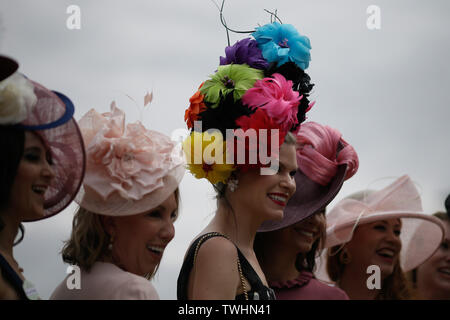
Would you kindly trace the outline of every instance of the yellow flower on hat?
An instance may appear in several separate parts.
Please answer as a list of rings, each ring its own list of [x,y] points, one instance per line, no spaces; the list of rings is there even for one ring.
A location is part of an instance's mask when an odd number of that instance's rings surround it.
[[[226,183],[231,173],[235,168],[233,164],[226,164],[226,143],[223,139],[222,133],[218,130],[210,133],[204,132],[201,133],[194,131],[187,137],[183,143],[183,148],[186,158],[189,170],[197,179],[206,178],[213,184],[215,184],[219,182]]]

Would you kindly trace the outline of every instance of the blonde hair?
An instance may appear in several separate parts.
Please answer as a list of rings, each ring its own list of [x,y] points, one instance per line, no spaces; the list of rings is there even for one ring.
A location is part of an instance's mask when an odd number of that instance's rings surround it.
[[[69,240],[65,241],[63,248],[61,252],[63,261],[70,264],[79,266],[88,272],[97,261],[101,261],[103,258],[112,256],[108,248],[111,238],[104,228],[100,215],[80,207],[75,214],[72,225],[72,232]],[[180,200],[179,189],[177,188],[174,192],[177,205],[177,213],[180,205]],[[145,277],[149,279],[154,276],[158,269],[159,263],[153,272]]]

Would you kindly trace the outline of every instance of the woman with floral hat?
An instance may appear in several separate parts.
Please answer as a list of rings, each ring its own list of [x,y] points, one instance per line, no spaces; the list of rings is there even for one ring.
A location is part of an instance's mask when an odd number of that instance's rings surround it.
[[[185,114],[185,120],[192,134],[183,142],[189,168],[196,178],[206,178],[214,187],[217,193],[217,210],[211,222],[194,240],[188,249],[178,280],[177,295],[180,300],[193,299],[275,299],[274,293],[269,287],[253,250],[253,242],[257,230],[263,221],[281,219],[287,202],[296,190],[294,176],[297,169],[295,154],[295,134],[304,120],[306,111],[311,107],[308,96],[313,85],[309,83],[310,77],[304,72],[310,61],[310,49],[309,38],[300,35],[292,25],[272,23],[256,29],[252,39],[244,39],[225,49],[226,57],[221,57],[216,73],[208,80],[201,84],[196,94],[190,100],[191,104]]]
[[[63,261],[78,266],[80,273],[79,288],[70,285],[70,274],[54,291],[50,299],[114,300],[119,299],[144,300],[160,298],[149,280],[157,270],[165,249],[174,236],[174,222],[177,218],[179,198],[178,186],[185,172],[185,164],[181,148],[162,133],[146,129],[139,121],[125,125],[125,114],[112,102],[110,112],[101,114],[92,109],[82,117],[79,123],[86,146],[87,163],[86,176],[80,193],[76,200],[81,206],[74,216],[72,234],[62,250]]]
[[[264,222],[258,231],[254,246],[258,259],[270,285],[274,290],[278,299],[285,300],[315,300],[348,299],[347,295],[341,290],[323,283],[314,277],[315,261],[316,257],[324,245],[326,224],[325,215],[325,208],[334,198],[342,187],[343,181],[352,177],[356,173],[359,164],[356,152],[341,136],[340,132],[328,126],[324,126],[314,122],[305,122],[301,127],[297,137],[297,163],[299,168],[295,176],[297,190],[286,206],[282,220]]]
[[[350,299],[365,300],[377,299],[382,300],[389,300],[410,299],[412,295],[411,290],[404,273],[413,269],[428,259],[443,241],[444,233],[444,227],[441,221],[435,217],[423,213],[420,196],[414,184],[406,174],[388,186],[378,191],[363,191],[341,200],[330,212],[327,216],[327,238],[325,247],[328,248],[326,269],[329,277],[337,286],[345,291]]]
[[[0,299],[39,299],[38,294],[32,283],[25,279],[24,274],[13,254],[13,247],[23,239],[24,231],[22,222],[37,221],[56,215],[70,204],[80,187],[84,175],[85,161],[83,142],[77,124],[73,118],[74,106],[67,97],[59,93],[50,91],[41,85],[16,72],[18,64],[9,58],[0,55],[0,145],[4,154],[0,159],[0,272]],[[20,239],[15,241],[19,229],[22,234]]]

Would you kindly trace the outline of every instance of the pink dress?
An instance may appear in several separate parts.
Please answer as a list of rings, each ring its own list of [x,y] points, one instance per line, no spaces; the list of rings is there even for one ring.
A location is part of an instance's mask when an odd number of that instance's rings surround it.
[[[151,282],[143,277],[124,271],[112,263],[96,262],[88,273],[81,268],[80,276],[81,284],[80,289],[75,288],[69,289],[67,284],[67,280],[70,275],[64,279],[60,285],[55,289],[50,298],[53,300],[158,300],[159,297]]]
[[[315,278],[311,272],[302,271],[296,279],[285,281],[287,282],[269,282],[269,286],[273,288],[275,292],[277,300],[350,300],[347,295],[342,289],[326,284]]]

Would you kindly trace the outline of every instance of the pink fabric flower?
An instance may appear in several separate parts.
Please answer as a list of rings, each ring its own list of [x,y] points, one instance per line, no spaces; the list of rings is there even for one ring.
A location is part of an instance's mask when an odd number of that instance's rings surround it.
[[[280,74],[276,73],[270,78],[266,78],[256,81],[255,85],[244,94],[242,98],[243,103],[247,105],[253,109],[258,108],[265,109],[269,117],[273,118],[280,126],[282,131],[289,131],[294,125],[298,124],[297,114],[299,103],[302,97],[299,97],[299,92],[292,90],[292,81],[286,79]]]
[[[79,122],[80,127],[85,141],[87,157],[87,167],[84,185],[86,192],[95,191],[104,201],[114,199],[118,196],[123,199],[135,201],[140,200],[157,189],[164,186],[163,178],[177,167],[185,165],[182,157],[175,157],[174,144],[169,137],[155,131],[147,130],[139,121],[125,126],[125,114],[112,102],[111,107],[111,112],[99,114],[92,108]],[[119,194],[113,195],[116,191]]]

